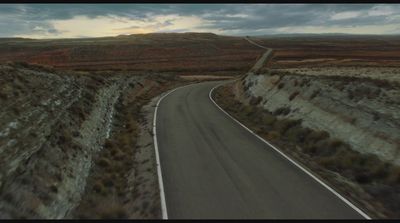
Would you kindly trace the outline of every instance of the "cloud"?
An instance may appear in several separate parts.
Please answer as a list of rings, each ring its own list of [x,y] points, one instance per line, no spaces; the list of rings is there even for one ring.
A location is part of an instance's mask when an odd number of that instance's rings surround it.
[[[135,33],[169,32],[178,31],[176,30],[187,32],[191,31],[204,32],[218,32],[218,30],[210,28],[210,29],[202,28],[199,26],[210,23],[197,16],[181,16],[174,14],[168,15],[160,15],[151,17],[147,17],[144,19],[133,19],[126,17],[121,17],[112,15],[99,16],[92,18],[85,16],[75,16],[69,19],[64,19],[48,20],[48,27],[55,27],[53,28],[45,28],[42,26],[36,26],[33,28],[31,33],[24,35],[19,35],[19,37],[34,38],[72,38],[80,36],[110,36],[123,35]]]
[[[126,34],[154,32],[213,32],[226,35],[256,35],[293,32],[336,32],[381,34],[397,33],[400,29],[400,5],[378,4],[166,4],[34,4],[30,5],[12,4],[2,4],[0,8],[0,35],[4,37],[15,36],[37,38],[67,38],[83,36],[93,37]]]
[[[337,13],[331,16],[331,20],[341,20],[346,19],[355,18],[361,15],[361,12],[355,11],[349,11],[347,12],[343,12]]]

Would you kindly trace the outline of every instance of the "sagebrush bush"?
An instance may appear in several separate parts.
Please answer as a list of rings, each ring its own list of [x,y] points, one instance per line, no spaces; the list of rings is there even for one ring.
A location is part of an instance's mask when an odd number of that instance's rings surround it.
[[[310,97],[310,99],[312,99],[316,97],[320,92],[320,89],[316,90],[314,90]]]
[[[288,107],[281,107],[277,109],[273,112],[273,115],[288,115],[291,111],[292,110]]]
[[[270,140],[275,140],[280,138],[281,136],[281,134],[279,132],[275,131],[269,131],[266,136],[268,136],[266,137]]]
[[[254,111],[254,109],[250,106],[244,106],[241,111],[242,111],[243,114],[247,116],[253,113]]]
[[[289,97],[289,101],[293,101],[292,100],[299,95],[299,91],[296,91],[292,93]]]
[[[274,115],[267,113],[263,115],[263,123],[269,126],[273,125],[277,119]]]
[[[307,143],[313,143],[317,141],[322,140],[329,137],[329,133],[325,131],[319,131],[311,130],[311,132],[307,135],[306,140]]]
[[[114,184],[113,176],[109,174],[108,174],[104,176],[103,175],[102,182],[105,187],[112,187]]]
[[[280,134],[284,134],[288,129],[297,125],[299,125],[301,124],[301,120],[282,119],[281,119],[279,120],[277,120],[274,124],[274,129],[276,129]]]
[[[112,205],[110,208],[110,206],[106,209],[100,213],[100,217],[103,219],[124,219],[128,218],[128,213],[125,208],[121,205]]]
[[[260,96],[256,97],[252,97],[250,100],[249,104],[255,106],[253,105],[257,105],[262,101],[262,97]]]
[[[111,164],[110,160],[106,158],[102,157],[104,158],[102,158],[98,161],[98,165],[102,167],[109,167]]]
[[[101,182],[103,181],[98,180],[93,186],[94,191],[98,193],[99,194],[105,194],[107,190],[103,183]]]
[[[400,167],[398,166],[392,166],[390,170],[389,169],[389,174],[387,178],[387,182],[391,183],[392,184],[400,184]]]
[[[108,149],[113,147],[114,146],[112,141],[110,139],[106,139],[104,145],[104,147]]]
[[[305,139],[310,132],[311,131],[307,128],[305,128],[300,125],[297,125],[293,127],[288,129],[285,133],[285,135],[289,140],[294,142],[301,143],[305,141]]]

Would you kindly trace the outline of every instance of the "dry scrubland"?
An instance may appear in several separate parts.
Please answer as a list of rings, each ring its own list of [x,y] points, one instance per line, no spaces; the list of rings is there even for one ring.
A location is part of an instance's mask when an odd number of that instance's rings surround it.
[[[144,135],[142,127],[147,122],[142,107],[154,97],[171,88],[189,82],[174,76],[168,75],[143,74],[138,76],[129,73],[57,71],[53,69],[21,63],[0,64],[0,101],[1,105],[0,122],[1,126],[0,139],[0,218],[157,218],[161,217],[159,200],[157,176],[154,160],[153,147],[139,143],[139,135]],[[147,153],[145,158],[141,153]]]
[[[386,36],[346,35],[320,36],[316,35],[308,36],[287,36],[275,37],[273,36],[261,38],[252,38],[262,45],[275,49],[274,50],[274,59],[267,65],[271,68],[287,68],[310,67],[345,66],[370,67],[400,67],[400,35]]]
[[[254,62],[257,56],[262,50],[250,44],[242,38],[236,37],[219,36],[211,33],[187,33],[183,34],[171,33],[159,34],[143,34],[103,38],[81,39],[43,40],[19,39],[0,39],[0,62],[13,61],[22,61],[47,65],[62,69],[91,70],[128,70],[139,73],[143,71],[149,71],[187,75],[201,74],[232,75],[240,74]]]
[[[206,34],[189,33],[185,34],[159,34],[137,35],[90,39],[38,40],[22,39],[0,39],[0,96],[0,218],[161,218],[158,184],[153,148],[151,122],[156,96],[179,85],[201,81],[231,78],[233,74],[243,73],[253,64],[260,50],[248,44],[244,39]]]
[[[212,34],[187,33],[183,34],[149,34],[90,39],[49,40],[0,39],[0,61],[24,61],[45,65],[41,66],[24,63],[1,63],[0,71],[0,218],[161,218],[160,205],[151,131],[152,110],[158,95],[179,85],[211,79],[224,79],[247,72],[264,51],[241,38],[219,36]],[[400,42],[396,36],[376,37],[354,36],[314,37],[273,37],[253,39],[261,44],[274,49],[274,57],[262,69],[244,76],[239,80],[216,91],[217,102],[240,120],[313,170],[345,195],[377,217],[400,217],[400,201],[400,93],[399,72]],[[202,79],[203,74],[212,75]]]
[[[238,80],[217,90],[215,96],[218,103],[234,116],[248,125],[260,135],[279,147],[323,178],[354,202],[366,210],[374,217],[400,217],[400,85],[399,81],[400,73],[400,42],[397,37],[346,37],[274,38],[270,37],[256,40],[265,46],[274,48],[274,57],[260,70],[249,73]]]

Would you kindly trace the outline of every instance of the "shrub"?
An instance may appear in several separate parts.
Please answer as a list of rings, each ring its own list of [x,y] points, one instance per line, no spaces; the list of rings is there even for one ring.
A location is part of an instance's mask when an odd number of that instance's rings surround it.
[[[112,148],[113,146],[113,144],[111,140],[110,139],[106,139],[105,142],[104,147],[107,148]]]
[[[80,136],[80,132],[78,131],[73,131],[72,134],[73,137],[79,137]]]
[[[296,91],[292,93],[289,97],[289,101],[293,100],[298,94],[299,96],[299,91]]]
[[[71,109],[69,109],[72,114],[77,116],[81,119],[84,119],[86,115],[86,114],[83,108],[76,104],[73,105],[69,108]]]
[[[278,120],[274,123],[274,127],[280,134],[284,134],[288,129],[300,124],[301,124],[301,120],[296,120],[284,119],[280,119],[282,120]]]
[[[343,171],[351,167],[355,164],[358,163],[359,155],[355,151],[349,150],[339,150],[333,158],[335,162],[334,161],[336,171]]]
[[[379,159],[376,155],[372,155],[370,154],[368,155],[364,155],[364,156],[367,160],[364,165],[366,169],[370,170],[369,171],[369,175],[374,178],[377,179],[384,179],[388,177],[389,175],[390,168],[388,163],[385,163],[380,160]]]
[[[3,197],[4,201],[7,201],[9,203],[13,202],[14,198],[13,194],[11,192],[7,192]]]
[[[317,149],[317,147],[316,146],[312,144],[307,144],[309,145],[305,145],[302,149],[304,153],[314,155]],[[331,160],[325,160],[326,164],[327,163]]]
[[[301,125],[297,125],[287,130],[287,131],[285,134],[286,137],[291,141],[296,142],[300,142],[300,143],[304,142],[307,135],[309,134],[310,130],[307,128],[302,127]]]
[[[315,155],[323,157],[332,156],[336,154],[339,150],[342,147],[343,143],[342,141],[335,139],[331,139],[327,138],[323,140],[316,141],[313,145],[315,147],[314,154]]]
[[[331,139],[329,142],[329,147],[332,148],[337,148],[343,145],[344,144],[341,140],[337,139]]]
[[[357,119],[356,117],[352,117],[350,118],[349,119],[349,123],[354,124],[356,123]]]
[[[114,184],[114,182],[111,176],[105,176],[102,180],[103,185],[107,187],[112,187]]]
[[[93,186],[93,189],[96,193],[105,195],[107,190],[104,185],[99,179],[98,182],[97,180]]]
[[[329,133],[325,131],[317,131],[311,130],[310,134],[307,135],[306,140],[307,143],[312,143],[316,142],[320,140],[322,140],[329,137]]]
[[[350,89],[348,92],[348,97],[350,100],[354,99],[354,94]]]
[[[277,119],[274,115],[267,113],[263,115],[263,123],[270,126],[274,124]]]
[[[121,205],[117,204],[112,204],[114,205],[107,205],[107,208],[104,208],[100,213],[100,218],[105,219],[125,219],[129,217],[125,208]]]
[[[281,134],[279,132],[275,131],[271,131],[267,133],[266,137],[270,140],[275,140],[280,138],[281,136]]]
[[[49,188],[51,192],[57,193],[58,191],[58,190],[57,186],[53,184],[53,186],[52,184]]]
[[[66,144],[66,143],[71,141],[72,137],[71,132],[67,131],[66,129],[62,129],[61,133],[58,139],[58,145],[62,145]]]
[[[115,154],[114,158],[115,160],[120,161],[124,159],[126,157],[124,153],[123,152],[119,152]]]
[[[291,109],[287,107],[281,107],[277,109],[273,112],[273,115],[286,115],[290,113]]]
[[[316,90],[314,90],[310,97],[310,99],[312,99],[316,97],[320,92],[320,89]]]
[[[243,106],[242,109],[242,113],[246,115],[248,115],[254,112],[252,107],[250,106]]]
[[[252,97],[250,100],[249,104],[252,105],[257,105],[262,101],[262,97],[260,96],[256,97]]]
[[[98,161],[98,165],[102,167],[108,167],[112,164],[111,163],[107,158],[102,158]]]
[[[300,83],[300,87],[302,87],[306,85],[307,83],[307,79],[302,79]]]
[[[4,100],[5,100],[9,97],[8,96],[6,93],[0,92],[0,98]]]
[[[391,183],[392,184],[400,184],[400,167],[398,166],[392,166],[390,170],[389,169],[389,174],[387,178],[387,182]]]
[[[110,150],[110,154],[113,156],[117,156],[115,155],[119,154],[123,152],[118,148],[114,148]]]
[[[354,180],[359,183],[362,184],[370,183],[372,180],[372,179],[367,173],[360,171],[354,173]]]
[[[373,119],[374,121],[378,121],[380,118],[379,113],[378,112],[374,112],[373,115]]]
[[[282,89],[284,87],[284,83],[282,82],[278,84],[278,89]]]

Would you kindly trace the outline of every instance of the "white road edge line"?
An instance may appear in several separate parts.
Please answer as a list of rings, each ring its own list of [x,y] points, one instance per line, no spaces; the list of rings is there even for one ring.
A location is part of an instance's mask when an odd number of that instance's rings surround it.
[[[307,174],[323,186],[330,191],[348,205],[366,219],[371,220],[371,217],[370,217],[360,209],[353,204],[337,192],[315,176],[310,172],[308,171],[299,164],[290,158],[274,146],[264,139],[256,134],[251,130],[248,128],[243,124],[237,120],[224,110],[213,100],[212,96],[213,90],[221,86],[225,83],[221,83],[212,88],[209,93],[209,97],[210,99],[214,104],[218,108],[229,117],[245,129],[262,141],[268,145],[281,155],[288,160]]]
[[[158,144],[157,140],[156,127],[157,113],[160,102],[167,96],[177,90],[188,86],[193,85],[194,84],[189,84],[187,85],[178,87],[174,89],[169,91],[159,99],[156,105],[153,120],[153,131],[152,129],[153,134],[154,150],[155,148],[156,160],[157,170],[159,186],[160,194],[162,216],[162,219],[168,220],[168,215],[165,196],[164,188],[161,169],[160,159],[158,149]]]

